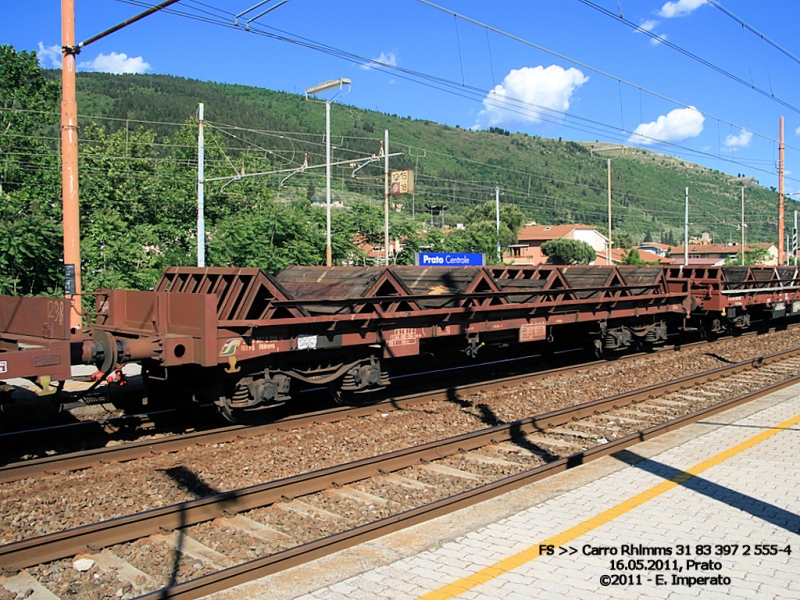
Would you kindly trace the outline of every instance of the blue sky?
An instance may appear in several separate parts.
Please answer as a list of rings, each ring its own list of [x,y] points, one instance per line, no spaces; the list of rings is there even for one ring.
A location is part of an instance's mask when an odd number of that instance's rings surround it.
[[[417,0],[378,3],[353,0],[271,0],[235,20],[235,15],[257,4],[257,0],[183,0],[168,13],[156,14],[85,48],[78,58],[80,70],[169,74],[196,79],[249,85],[297,93],[322,81],[342,77],[352,79],[352,90],[340,101],[363,108],[469,128],[495,127],[553,138],[635,144],[728,172],[756,177],[765,186],[777,186],[779,116],[785,117],[787,192],[800,191],[800,42],[795,34],[800,23],[800,11],[795,0],[681,0],[670,2],[663,0],[437,0],[436,5]],[[0,5],[0,43],[10,43],[18,49],[39,50],[43,67],[60,65],[60,1],[52,0],[3,1]],[[76,0],[76,37],[82,41],[140,12],[152,2],[112,0]],[[270,8],[274,9],[248,24],[247,20]]]

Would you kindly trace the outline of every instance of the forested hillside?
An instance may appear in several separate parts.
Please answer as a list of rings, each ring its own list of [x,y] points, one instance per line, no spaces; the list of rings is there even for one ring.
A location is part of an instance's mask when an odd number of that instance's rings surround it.
[[[323,264],[325,251],[324,169],[299,169],[324,163],[325,106],[298,95],[156,75],[78,74],[82,251],[85,290],[101,286],[150,288],[164,265],[193,263],[196,249],[197,103],[205,104],[206,179],[275,171],[280,174],[210,182],[206,185],[207,262],[211,265],[261,266],[274,272],[289,264]],[[691,234],[710,233],[718,243],[740,239],[740,184],[729,184],[731,176],[651,152],[631,148],[594,155],[590,148],[603,146],[512,134],[504,130],[470,131],[346,106],[346,95],[331,106],[333,161],[355,161],[380,153],[385,129],[390,131],[389,151],[405,153],[391,160],[391,169],[414,169],[418,177],[415,196],[394,197],[390,230],[408,243],[398,262],[410,261],[414,249],[493,251],[496,241],[493,206],[496,186],[503,196],[501,244],[513,243],[516,229],[526,221],[551,224],[577,222],[604,227],[607,221],[606,158],[613,158],[613,224],[618,247],[650,239],[682,239],[684,187],[691,188]],[[39,70],[34,54],[1,46],[0,59],[0,293],[58,293],[62,283],[60,253],[59,73]],[[383,241],[383,159],[355,171],[360,162],[333,169],[333,260],[364,264],[367,260],[352,243],[355,232],[377,245]],[[746,183],[748,240],[774,241],[777,193]]]

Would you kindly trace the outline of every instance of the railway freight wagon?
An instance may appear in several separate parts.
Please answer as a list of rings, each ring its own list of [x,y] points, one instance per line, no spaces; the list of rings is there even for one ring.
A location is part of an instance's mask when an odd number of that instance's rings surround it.
[[[563,338],[592,346],[601,357],[632,348],[651,348],[664,343],[669,332],[694,328],[711,336],[748,327],[752,316],[774,319],[800,314],[800,282],[797,268],[738,267],[720,268],[577,266],[544,265],[533,267],[393,267],[389,268],[291,267],[275,277],[259,269],[173,267],[166,269],[154,291],[106,290],[96,291],[96,310],[85,315],[86,326],[76,333],[67,330],[67,300],[0,297],[0,378],[28,377],[36,380],[45,394],[58,390],[51,384],[69,377],[70,364],[93,364],[105,374],[128,362],[140,362],[150,396],[212,400],[231,421],[243,420],[291,400],[303,386],[327,386],[338,401],[351,402],[388,385],[394,364],[413,357],[458,355],[474,358],[493,345],[549,343]]]

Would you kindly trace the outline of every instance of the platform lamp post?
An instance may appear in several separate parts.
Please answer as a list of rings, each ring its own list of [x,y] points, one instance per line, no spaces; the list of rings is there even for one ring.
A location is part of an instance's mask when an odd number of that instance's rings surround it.
[[[330,112],[331,102],[337,98],[341,93],[345,85],[349,87],[346,93],[350,91],[351,79],[343,78],[333,80],[329,80],[309,88],[305,90],[306,99],[321,93],[332,90],[337,89],[337,93],[331,98],[323,101],[326,106],[326,264],[329,268],[332,265],[331,222],[331,157],[330,124]]]

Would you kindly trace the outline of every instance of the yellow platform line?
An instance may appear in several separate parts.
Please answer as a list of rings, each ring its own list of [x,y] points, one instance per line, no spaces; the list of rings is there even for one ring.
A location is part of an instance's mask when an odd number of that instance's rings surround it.
[[[541,556],[540,547],[550,545],[556,547],[568,544],[591,531],[644,504],[650,500],[682,484],[705,471],[761,443],[782,431],[800,423],[800,414],[791,418],[684,471],[669,479],[585,521],[562,532],[479,571],[443,587],[420,596],[418,600],[442,600],[452,598],[501,576]]]

